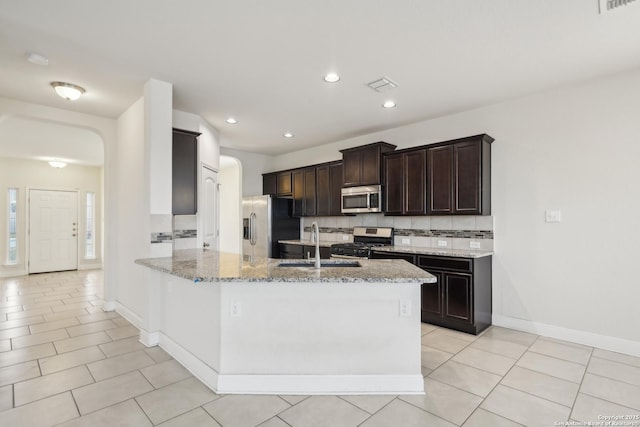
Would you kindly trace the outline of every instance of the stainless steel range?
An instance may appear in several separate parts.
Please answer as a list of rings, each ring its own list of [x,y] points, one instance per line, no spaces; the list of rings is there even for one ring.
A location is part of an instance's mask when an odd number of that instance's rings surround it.
[[[331,245],[331,256],[334,258],[371,258],[371,248],[375,246],[388,246],[393,244],[393,228],[387,227],[354,227],[353,233],[354,241],[349,243],[339,243]]]

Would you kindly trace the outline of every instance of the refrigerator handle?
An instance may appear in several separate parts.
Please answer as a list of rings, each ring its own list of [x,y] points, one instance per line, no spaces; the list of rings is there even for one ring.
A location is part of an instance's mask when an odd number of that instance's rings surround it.
[[[251,245],[255,245],[257,241],[256,230],[256,214],[252,212],[250,216],[250,241]]]

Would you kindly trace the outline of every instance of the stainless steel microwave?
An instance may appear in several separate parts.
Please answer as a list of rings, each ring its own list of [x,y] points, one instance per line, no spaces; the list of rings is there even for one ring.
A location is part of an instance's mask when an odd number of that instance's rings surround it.
[[[382,212],[382,185],[376,185],[374,186],[365,186],[342,188],[341,195],[341,213],[369,213]]]

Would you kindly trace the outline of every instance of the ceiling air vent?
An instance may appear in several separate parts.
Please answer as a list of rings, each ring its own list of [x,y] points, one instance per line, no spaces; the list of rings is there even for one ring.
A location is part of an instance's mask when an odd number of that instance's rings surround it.
[[[601,14],[629,4],[636,0],[599,0],[599,8]]]
[[[367,86],[374,90],[378,92],[384,92],[397,87],[399,85],[387,77],[383,77],[367,84]]]

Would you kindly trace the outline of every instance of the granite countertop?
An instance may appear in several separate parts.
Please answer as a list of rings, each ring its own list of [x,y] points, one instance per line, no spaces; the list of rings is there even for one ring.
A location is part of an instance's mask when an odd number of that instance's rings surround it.
[[[263,258],[250,258],[242,255],[199,249],[175,250],[172,257],[141,259],[136,260],[135,263],[156,270],[198,282],[305,282],[316,283],[320,282],[333,283],[432,283],[437,280],[433,275],[403,260],[377,260],[357,259],[362,267],[323,267],[319,270],[313,269],[313,260],[286,260]],[[278,267],[280,262],[301,262],[308,263],[310,267]],[[326,262],[345,263],[353,260],[322,260]]]
[[[464,250],[456,249],[436,248],[418,247],[408,246],[384,246],[380,247],[371,248],[375,252],[396,252],[423,255],[431,255],[446,256],[466,258],[479,258],[493,255],[493,251],[473,250]]]
[[[308,246],[315,246],[316,243],[309,240],[279,240],[278,243],[287,244],[301,245]],[[338,242],[334,242],[320,241],[319,245],[321,246],[319,247],[331,247],[332,243],[333,244]]]

